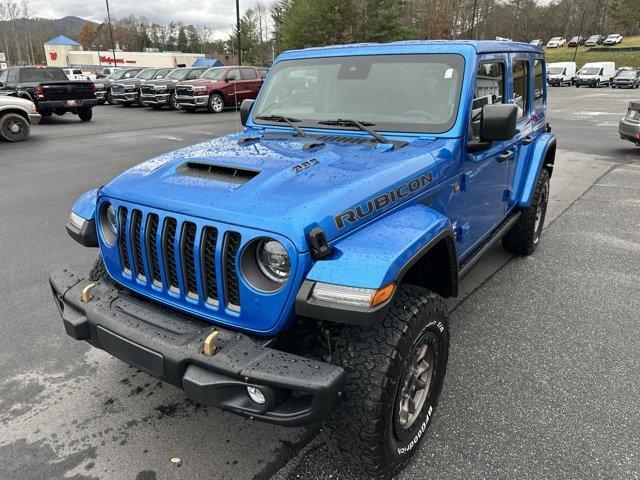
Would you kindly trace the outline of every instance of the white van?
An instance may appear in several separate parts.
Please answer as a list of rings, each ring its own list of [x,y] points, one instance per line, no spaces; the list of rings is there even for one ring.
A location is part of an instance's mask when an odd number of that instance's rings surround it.
[[[575,83],[577,87],[583,86],[596,87],[603,85],[608,86],[612,77],[615,75],[615,62],[594,62],[592,63],[587,63],[579,70]]]
[[[558,62],[547,64],[547,83],[551,86],[557,86],[570,85],[573,83],[577,68],[575,62]]]

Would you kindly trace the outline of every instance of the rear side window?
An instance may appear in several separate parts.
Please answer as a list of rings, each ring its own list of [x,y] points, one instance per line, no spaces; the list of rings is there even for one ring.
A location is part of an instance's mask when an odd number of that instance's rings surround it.
[[[240,80],[240,74],[238,69],[231,69],[233,70],[229,70],[227,74],[227,79],[232,80]]]
[[[480,134],[480,125],[482,114],[482,109],[485,105],[501,103],[504,103],[505,87],[505,65],[501,62],[496,61],[494,62],[482,62],[478,64],[476,81],[472,106],[471,125],[473,136],[478,138]]]
[[[544,63],[542,60],[536,59],[534,62],[534,103],[534,108],[542,108],[544,101],[544,80],[543,82]]]
[[[518,118],[528,115],[529,107],[529,61],[515,60],[512,65],[513,87],[513,103],[517,105],[518,109]]]
[[[242,68],[241,70],[240,68],[241,79],[244,80],[252,80],[257,78],[257,76],[254,70],[252,69],[246,68]]]

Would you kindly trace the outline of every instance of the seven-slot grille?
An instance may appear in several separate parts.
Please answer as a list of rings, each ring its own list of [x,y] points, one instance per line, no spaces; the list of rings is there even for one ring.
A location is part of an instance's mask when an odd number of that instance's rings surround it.
[[[138,209],[121,206],[118,210],[119,229],[118,248],[122,271],[148,286],[152,285],[186,297],[195,301],[202,301],[212,306],[218,306],[220,299],[224,298],[227,308],[234,311],[240,311],[240,300],[238,276],[236,266],[241,240],[240,233],[232,231],[219,232],[215,226],[205,226],[199,229],[195,223],[188,221],[180,222],[169,216],[161,218],[157,213],[144,213]],[[218,272],[216,260],[219,255],[222,272]],[[219,234],[223,235],[221,248],[217,246]],[[223,282],[218,283],[220,277]]]
[[[150,84],[143,84],[141,87],[141,93],[144,94],[155,94],[156,90],[155,86]]]
[[[176,90],[176,95],[181,96],[192,96],[193,94],[193,88],[190,86],[177,86],[175,90]]]

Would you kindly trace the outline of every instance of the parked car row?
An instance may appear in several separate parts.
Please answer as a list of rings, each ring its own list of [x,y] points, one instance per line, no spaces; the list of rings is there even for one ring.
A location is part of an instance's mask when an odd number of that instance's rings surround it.
[[[172,111],[181,108],[187,111],[203,108],[213,113],[219,113],[226,107],[237,105],[245,99],[255,99],[269,69],[250,66],[226,66],[207,68],[203,67],[163,68],[137,68],[116,70],[105,79],[95,81],[96,95],[101,103],[120,104],[126,106],[149,106],[155,109],[160,109],[167,105]]]
[[[553,37],[547,42],[546,47],[549,48],[558,48],[566,45],[568,47],[574,48],[581,45],[589,47],[594,47],[601,44],[609,46],[621,43],[623,38],[621,34],[612,34],[606,37],[598,34],[599,35],[592,35],[585,40],[581,35],[574,36],[568,41],[563,37]],[[543,39],[535,39],[529,43],[533,45],[543,47]]]
[[[617,69],[614,62],[594,62],[586,63],[583,67],[578,70],[575,62],[558,62],[547,64],[547,83],[551,86],[566,86],[575,85],[576,87],[585,86],[591,87],[610,86],[613,88],[640,88],[640,70],[633,67],[621,67]]]

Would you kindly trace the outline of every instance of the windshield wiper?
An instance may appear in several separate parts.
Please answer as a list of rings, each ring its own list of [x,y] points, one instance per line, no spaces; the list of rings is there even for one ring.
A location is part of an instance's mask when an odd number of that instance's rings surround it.
[[[347,127],[351,126],[359,129],[368,133],[380,143],[391,144],[393,143],[377,132],[370,127],[375,125],[375,123],[369,122],[362,122],[354,120],[344,119],[338,119],[334,120],[317,121],[318,124],[333,126],[342,126]]]
[[[300,120],[294,118],[278,115],[264,115],[256,117],[257,120],[261,120],[279,122],[287,123],[290,126],[297,132],[298,136],[304,137],[308,136],[301,128],[297,126],[294,122],[300,122]]]

